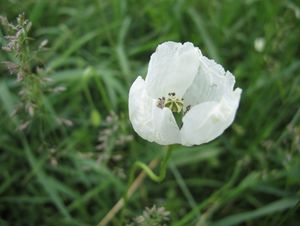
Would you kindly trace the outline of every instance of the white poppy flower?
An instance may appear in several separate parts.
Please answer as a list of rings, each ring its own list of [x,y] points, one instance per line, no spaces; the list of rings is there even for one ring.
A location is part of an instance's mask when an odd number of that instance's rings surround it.
[[[162,145],[179,144],[187,146],[197,145],[208,142],[221,135],[224,131],[233,121],[240,101],[241,89],[239,88],[234,89],[235,78],[229,71],[225,71],[222,66],[202,55],[201,51],[191,43],[187,42],[183,44],[174,42],[165,42],[157,47],[156,51],[152,54],[149,65],[145,81],[139,76],[132,85],[129,92],[129,117],[135,131],[143,138],[151,142],[155,142]],[[181,117],[182,123],[177,123],[175,119],[175,115]]]

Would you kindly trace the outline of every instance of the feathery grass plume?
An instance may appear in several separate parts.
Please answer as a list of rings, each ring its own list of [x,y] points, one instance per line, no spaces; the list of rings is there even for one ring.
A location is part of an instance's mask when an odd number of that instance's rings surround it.
[[[124,169],[118,164],[123,158],[122,148],[132,140],[134,136],[126,134],[126,132],[122,130],[122,122],[116,114],[117,113],[111,112],[106,118],[102,124],[102,127],[99,134],[97,141],[96,149],[98,152],[97,162],[106,163],[112,165],[112,169],[115,174],[122,179],[126,179],[126,175]]]
[[[103,151],[109,148],[111,141],[111,139],[109,138],[113,137],[112,135],[117,131],[119,126],[118,123],[119,119],[117,115],[113,112],[111,112],[110,115],[107,116],[103,125],[104,128],[100,131],[98,138],[98,142],[99,142],[96,147],[97,150],[102,151]]]
[[[4,62],[8,69],[11,74],[16,74],[19,81],[23,80],[25,76],[32,73],[30,65],[31,56],[31,52],[29,46],[29,38],[28,34],[30,30],[32,25],[30,21],[25,18],[25,14],[23,13],[17,17],[17,25],[8,22],[7,18],[1,16],[0,21],[3,27],[7,34],[4,38],[5,38],[7,42],[6,45],[2,46],[2,50],[12,53],[16,57],[16,62]]]
[[[39,55],[45,48],[47,44],[47,40],[44,40],[34,48],[30,42],[32,39],[29,35],[32,25],[32,23],[26,18],[24,12],[17,17],[16,24],[11,23],[4,17],[0,15],[0,22],[6,34],[4,38],[6,42],[1,49],[11,55],[14,60],[12,61],[6,61],[2,62],[5,66],[10,74],[16,76],[19,90],[18,93],[21,101],[17,105],[12,114],[13,116],[17,114],[19,115],[22,121],[17,130],[24,130],[31,124],[33,119],[45,113],[43,98],[44,94],[49,93],[56,93],[64,91],[64,87],[57,87],[51,88],[47,87],[51,79],[47,77],[47,71],[43,68],[40,55]]]
[[[102,125],[103,129],[99,132],[98,141],[96,148],[99,151],[104,151],[111,148],[113,146],[123,146],[129,142],[132,141],[133,137],[132,135],[125,134],[125,132],[120,128],[120,124],[122,123],[116,113],[112,112],[106,117],[106,118]]]
[[[156,207],[156,205],[153,205],[151,208],[147,207],[145,209],[141,215],[135,218],[132,223],[131,223],[126,226],[167,226],[167,224],[170,219],[170,212],[168,211],[163,207]]]

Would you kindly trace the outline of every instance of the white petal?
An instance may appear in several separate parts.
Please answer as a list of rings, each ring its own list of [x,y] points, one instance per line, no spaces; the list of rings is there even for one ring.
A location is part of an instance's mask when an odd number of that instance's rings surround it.
[[[195,106],[191,108],[183,118],[183,126],[181,129],[181,144],[188,146],[197,145],[208,142],[214,139],[222,134],[226,128],[230,126],[234,119],[236,111],[238,107],[241,93],[241,89],[237,88],[235,91],[225,97],[222,97],[219,102],[213,101],[205,102]]]
[[[218,64],[213,60],[208,59],[204,55],[200,59],[200,65],[199,70],[192,84],[187,90],[183,97],[185,101],[185,105],[192,105],[192,106],[208,101],[218,101],[225,95],[232,92],[235,81],[234,77],[228,70],[226,73],[222,66]]]
[[[162,145],[166,145],[178,143],[180,142],[180,136],[179,129],[173,116],[172,112],[167,108],[161,109],[156,106],[157,100],[150,97],[147,92],[145,86],[145,81],[139,76],[132,85],[129,92],[129,117],[133,127],[136,132],[143,138],[151,142],[155,142]]]
[[[152,54],[149,65],[146,80],[146,84],[147,90],[150,96],[154,98],[158,98],[164,96],[171,92],[175,92],[177,97],[181,98],[187,89],[192,83],[197,72],[200,63],[199,58],[201,55],[199,48],[194,47],[192,43],[187,42],[183,44],[174,42],[165,42],[157,47],[156,51]]]

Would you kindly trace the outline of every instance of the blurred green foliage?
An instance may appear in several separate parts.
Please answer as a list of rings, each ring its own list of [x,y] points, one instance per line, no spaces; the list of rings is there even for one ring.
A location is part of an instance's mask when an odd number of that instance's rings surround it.
[[[12,115],[16,107],[23,101],[19,94],[22,84],[1,64],[0,79],[0,225],[96,225],[122,195],[125,190],[129,168],[137,159],[146,162],[161,155],[161,147],[143,140],[134,133],[128,120],[127,106],[128,90],[133,80],[139,75],[145,76],[150,55],[159,43],[169,40],[178,41],[190,41],[200,48],[205,55],[213,58],[236,76],[237,84],[243,91],[240,107],[234,124],[219,138],[209,144],[191,148],[177,146],[171,162],[166,180],[161,185],[146,180],[130,201],[125,211],[125,222],[117,215],[110,225],[126,225],[132,218],[141,214],[146,206],[164,206],[170,213],[170,226],[185,226],[189,225],[206,226],[252,225],[293,226],[299,225],[300,171],[300,2],[289,0],[247,0],[243,1],[231,0],[218,1],[174,0],[155,1],[141,0],[76,0],[0,0],[0,14],[13,22],[22,11],[32,23],[29,44],[35,50],[43,40],[48,40],[47,49],[41,52],[30,65],[33,72],[43,69],[38,75],[51,79],[35,96],[41,102],[38,116],[19,112]],[[17,61],[15,55],[0,50],[0,61]],[[1,26],[0,46],[6,45],[6,30]]]

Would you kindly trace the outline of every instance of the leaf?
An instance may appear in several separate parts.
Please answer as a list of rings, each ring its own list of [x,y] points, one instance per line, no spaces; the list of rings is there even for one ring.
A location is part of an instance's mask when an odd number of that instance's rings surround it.
[[[260,208],[255,210],[237,214],[224,218],[214,223],[209,224],[209,226],[228,226],[235,225],[257,218],[267,215],[290,208],[294,206],[300,201],[299,197],[295,197],[291,198],[284,198],[279,200]]]

